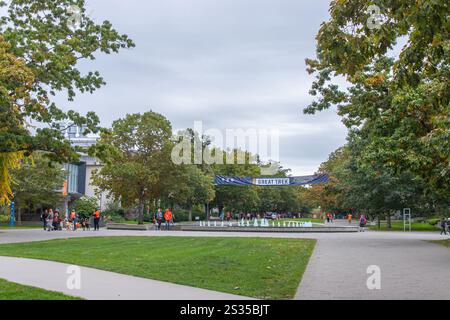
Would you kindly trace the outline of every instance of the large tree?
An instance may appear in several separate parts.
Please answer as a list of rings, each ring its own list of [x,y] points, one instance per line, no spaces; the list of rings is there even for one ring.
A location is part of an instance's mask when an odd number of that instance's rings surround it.
[[[168,190],[168,195],[170,195],[170,200],[188,209],[189,211],[189,221],[192,221],[192,210],[195,205],[203,205],[210,202],[214,199],[215,195],[214,181],[213,177],[206,174],[199,168],[194,165],[179,165],[178,164],[171,175],[173,181]]]
[[[45,151],[46,157],[59,162],[72,160],[77,158],[76,150],[64,139],[62,132],[64,128],[60,124],[62,120],[69,120],[76,125],[86,125],[88,131],[98,131],[99,118],[93,112],[89,112],[84,116],[73,110],[63,112],[61,106],[56,105],[52,98],[59,92],[67,95],[69,100],[73,100],[76,92],[92,92],[106,83],[97,71],[83,74],[78,69],[79,62],[83,60],[93,60],[98,52],[107,53],[117,52],[121,48],[128,48],[135,45],[126,35],[119,34],[108,20],[98,24],[86,15],[85,0],[13,0],[8,3],[0,0],[0,8],[7,11],[0,19],[0,55],[2,65],[0,78],[1,110],[0,120],[3,127],[8,129],[0,131],[0,171],[8,170],[14,162],[10,160],[20,154],[27,156],[38,150]],[[10,197],[9,189],[10,181],[7,174],[2,174],[1,181],[0,199]],[[4,81],[8,74],[12,74],[11,81]],[[34,130],[29,126],[33,120]]]
[[[111,195],[125,206],[132,206],[137,204],[139,208],[139,223],[143,223],[144,209],[144,204],[161,198],[173,182],[172,176],[176,168],[171,159],[171,152],[173,147],[171,123],[163,116],[152,111],[141,114],[128,114],[125,118],[114,121],[111,130],[103,132],[96,146],[92,147],[91,154],[103,161],[104,165],[98,172],[94,174],[93,181],[101,190],[109,191]]]
[[[305,113],[313,113],[336,105],[345,125],[363,138],[366,144],[361,150],[361,163],[372,167],[378,162],[398,178],[410,174],[420,176],[424,182],[428,193],[436,195],[443,203],[450,192],[450,166],[449,162],[450,148],[449,62],[450,52],[449,4],[444,1],[403,1],[381,0],[370,2],[362,0],[332,1],[330,7],[331,19],[322,24],[317,36],[317,58],[307,59],[308,71],[317,77],[309,93],[318,98],[305,109]],[[350,86],[346,91],[334,83],[335,76],[344,76]],[[381,14],[373,16],[373,12],[368,12],[369,5],[377,5]],[[406,42],[400,49],[398,42]]]

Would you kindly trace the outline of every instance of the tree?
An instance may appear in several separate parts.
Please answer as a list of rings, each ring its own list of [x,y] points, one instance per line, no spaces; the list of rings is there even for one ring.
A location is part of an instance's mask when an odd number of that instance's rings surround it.
[[[7,14],[0,19],[0,56],[2,67],[0,78],[0,97],[1,101],[0,120],[3,128],[0,132],[0,162],[3,166],[3,172],[15,164],[14,159],[21,155],[27,157],[35,151],[45,151],[45,156],[53,161],[62,162],[74,160],[78,157],[76,150],[64,138],[60,121],[68,119],[76,125],[87,125],[87,131],[99,131],[99,119],[92,111],[83,116],[72,110],[65,112],[51,100],[58,91],[65,91],[70,101],[74,99],[76,90],[91,93],[106,83],[97,71],[84,75],[76,68],[81,60],[93,60],[97,52],[109,54],[123,48],[129,48],[135,45],[126,35],[120,35],[107,20],[98,25],[86,15],[84,0],[12,0],[7,7]],[[10,198],[9,188],[10,182],[8,174],[1,174],[1,183],[0,198]],[[71,28],[74,17],[80,22],[78,28]],[[37,124],[34,133],[30,129],[30,120]],[[0,0],[0,8],[5,9],[6,3]]]
[[[359,0],[347,1],[332,1],[330,8],[331,19],[322,24],[317,36],[317,59],[306,59],[309,72],[317,75],[309,93],[318,98],[305,109],[304,113],[314,113],[336,105],[345,125],[356,134],[361,135],[367,144],[361,150],[361,162],[368,166],[380,163],[399,179],[404,175],[419,176],[425,184],[426,192],[435,196],[436,200],[444,204],[450,192],[450,116],[448,81],[449,77],[449,66],[450,30],[448,26],[449,5],[444,1],[416,1],[404,2],[385,0],[374,1],[381,11],[379,28],[371,29],[368,20],[372,18],[367,11],[370,2]],[[344,76],[350,85],[348,90],[342,90],[332,82],[335,76]],[[401,37],[408,40],[395,58],[391,51]]]
[[[98,172],[94,173],[93,182],[102,190],[108,190],[115,199],[120,201],[124,206],[139,205],[139,223],[143,224],[144,208],[145,203],[160,198],[169,187],[171,181],[170,177],[176,169],[171,160],[171,153],[173,145],[171,140],[172,134],[171,124],[165,117],[157,113],[151,111],[141,114],[128,114],[125,118],[114,121],[111,130],[103,132],[96,146],[92,147],[91,154],[104,162],[104,166]]]
[[[0,64],[1,68],[0,77],[0,123],[2,124],[0,128],[0,145],[6,145],[10,143],[8,136],[11,134],[24,134],[25,130],[23,124],[20,120],[21,116],[19,110],[16,106],[20,101],[30,99],[30,91],[34,78],[33,74],[23,61],[19,59],[10,52],[10,45],[0,35]],[[24,152],[0,152],[0,204],[7,202],[12,195],[10,170],[18,168],[24,156]]]
[[[40,153],[36,153],[33,157],[33,160],[27,160],[18,168],[11,171],[15,195],[16,205],[18,209],[18,221],[21,222],[21,209],[27,208],[30,210],[38,208],[53,207],[62,200],[62,196],[61,192],[65,176],[62,166],[51,162]]]
[[[173,199],[176,203],[181,205],[189,210],[189,221],[192,221],[192,210],[195,205],[209,203],[215,198],[214,179],[210,176],[206,175],[201,169],[194,165],[179,165],[174,173],[174,183],[169,188],[169,194],[174,194]]]
[[[219,209],[220,212],[225,207],[230,210],[237,211],[251,212],[255,210],[259,201],[257,190],[257,188],[253,186],[216,186],[216,196],[213,202]],[[252,162],[253,156],[248,152],[236,149],[227,152],[214,147],[211,153],[213,156],[217,153],[221,154],[223,160],[221,164],[213,164],[211,167],[213,171],[214,175],[235,176],[260,176],[260,167],[256,164]],[[233,164],[228,164],[226,160],[227,159],[233,159]],[[242,158],[244,160],[242,164],[238,164],[238,159]]]

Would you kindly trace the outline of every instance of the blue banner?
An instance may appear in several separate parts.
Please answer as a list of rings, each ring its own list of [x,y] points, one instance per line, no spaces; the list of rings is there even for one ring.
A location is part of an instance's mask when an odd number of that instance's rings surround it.
[[[223,185],[246,186],[300,186],[317,184],[324,183],[328,182],[328,174],[320,174],[316,175],[305,176],[289,177],[248,177],[226,176],[215,176],[215,185]]]

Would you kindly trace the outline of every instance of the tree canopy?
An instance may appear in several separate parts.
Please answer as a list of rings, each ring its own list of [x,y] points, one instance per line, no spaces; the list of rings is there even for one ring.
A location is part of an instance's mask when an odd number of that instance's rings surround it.
[[[117,52],[122,48],[131,48],[135,44],[125,35],[119,34],[108,20],[98,24],[86,15],[85,0],[14,0],[7,3],[0,0],[0,7],[7,12],[0,20],[0,62],[2,67],[0,74],[0,97],[1,101],[0,120],[6,120],[7,127],[0,129],[0,146],[1,182],[0,199],[9,199],[11,195],[8,171],[17,163],[17,159],[21,155],[27,157],[35,151],[45,151],[45,156],[56,162],[72,161],[78,157],[76,150],[64,138],[62,132],[65,128],[60,124],[64,120],[69,120],[75,125],[85,125],[88,131],[99,131],[99,120],[93,111],[83,115],[73,110],[65,112],[52,99],[58,92],[66,94],[69,100],[73,100],[77,91],[91,93],[106,83],[97,70],[82,74],[77,67],[82,60],[94,60],[96,53],[110,53]],[[73,29],[74,7],[78,10],[76,18],[79,23]]]
[[[331,19],[322,24],[317,35],[317,58],[307,59],[308,71],[317,75],[310,92],[317,99],[304,109],[304,113],[314,113],[336,105],[344,123],[350,129],[350,139],[364,141],[359,146],[355,161],[359,173],[368,169],[380,178],[385,173],[400,180],[406,177],[416,177],[424,183],[425,192],[444,205],[450,191],[450,113],[448,81],[450,49],[449,6],[445,1],[402,1],[379,0],[372,3],[380,7],[379,28],[371,28],[367,22],[371,15],[367,10],[370,3],[362,0],[332,1],[330,7]],[[337,86],[335,76],[344,76],[350,86],[346,90]],[[404,42],[403,47],[397,48]]]

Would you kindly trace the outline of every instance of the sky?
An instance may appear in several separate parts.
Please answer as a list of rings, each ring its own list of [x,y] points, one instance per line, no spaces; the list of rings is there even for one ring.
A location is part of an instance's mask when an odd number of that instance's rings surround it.
[[[279,130],[279,159],[284,167],[292,169],[291,175],[304,175],[313,174],[332,151],[344,144],[347,131],[334,110],[327,110],[315,115],[303,115],[302,110],[314,99],[308,93],[313,77],[306,73],[305,58],[315,57],[315,37],[321,23],[329,18],[328,9],[329,1],[317,0],[87,0],[87,11],[91,19],[99,23],[108,19],[119,32],[127,34],[136,44],[135,48],[122,50],[117,54],[106,55],[98,54],[95,61],[84,61],[79,65],[82,72],[98,70],[104,78],[107,84],[93,93],[78,94],[73,102],[68,102],[62,94],[57,97],[57,102],[65,109],[75,109],[81,112],[94,111],[98,114],[104,126],[109,126],[114,120],[128,114],[152,110],[161,113],[169,119],[175,129],[194,127],[194,121],[202,121],[204,129],[215,128],[220,130],[233,129]]]

